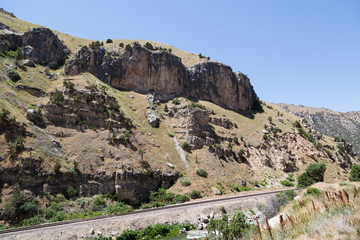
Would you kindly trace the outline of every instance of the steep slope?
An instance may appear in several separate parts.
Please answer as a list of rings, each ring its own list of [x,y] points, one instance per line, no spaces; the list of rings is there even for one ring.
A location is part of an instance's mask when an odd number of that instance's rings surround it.
[[[305,125],[293,125],[299,118],[274,105],[258,101],[248,78],[242,74],[234,74],[229,66],[206,60],[189,67],[184,65],[179,57],[163,50],[148,50],[136,42],[126,49],[118,49],[112,52],[90,41],[80,48],[74,44],[87,42],[80,39],[72,41],[63,34],[55,34],[50,30],[42,28],[31,29],[22,34],[11,33],[9,29],[5,26],[1,32],[0,79],[0,159],[1,219],[5,216],[7,207],[18,188],[34,198],[72,193],[79,198],[101,194],[110,194],[117,199],[136,205],[148,200],[150,193],[163,185],[172,192],[191,196],[194,190],[201,191],[197,196],[208,196],[238,191],[244,186],[255,187],[278,187],[283,179],[296,177],[309,163],[324,162],[329,167],[324,180],[331,182],[346,179],[351,164],[359,162],[344,144],[341,154],[338,143]],[[0,12],[0,17],[11,23],[13,30],[25,29],[32,25],[17,19],[9,19]],[[65,67],[61,64],[67,55],[55,54],[59,49],[72,51]],[[52,56],[60,56],[61,60],[52,65]],[[36,42],[39,35],[47,48]],[[24,36],[31,36],[32,40],[26,40],[24,45]],[[30,48],[33,54],[23,55]],[[21,221],[25,215],[19,215],[17,221]],[[46,54],[40,62],[35,59]],[[19,42],[11,41],[14,36]],[[90,49],[95,44],[97,49]]]
[[[303,106],[292,105],[286,104],[277,104],[281,107],[285,109],[285,110],[305,119],[313,128],[329,136],[336,137],[343,139],[352,144],[354,152],[360,155],[360,112],[348,112],[344,113],[338,112],[323,108],[314,108]]]

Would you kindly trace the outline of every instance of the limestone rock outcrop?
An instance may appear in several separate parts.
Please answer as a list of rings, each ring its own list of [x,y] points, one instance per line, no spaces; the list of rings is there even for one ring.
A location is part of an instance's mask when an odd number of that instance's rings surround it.
[[[69,60],[65,66],[65,74],[70,75],[75,75],[84,72],[90,72],[104,82],[119,89],[136,91],[142,93],[154,93],[159,100],[166,100],[180,96],[211,101],[223,107],[237,111],[250,110],[257,100],[257,96],[252,87],[248,78],[242,74],[234,74],[229,66],[220,63],[212,62],[205,62],[197,64],[188,68],[183,65],[180,58],[166,51],[150,51],[135,41],[132,47],[122,54],[118,52],[108,52],[102,47],[83,47],[79,51],[73,58]]]
[[[54,32],[47,28],[35,28],[22,34],[16,33],[10,30],[6,25],[2,24],[0,27],[0,51],[7,51],[11,50],[14,51],[18,48],[22,49],[23,58],[29,59],[33,61],[38,64],[48,65],[52,68],[57,68],[63,65],[70,52],[68,48],[57,36]]]
[[[9,167],[0,166],[0,185],[8,184],[11,185],[18,184],[21,189],[29,190],[37,195],[47,192],[53,194],[64,193],[70,186],[79,191],[79,196],[85,197],[99,194],[116,193],[118,200],[125,201],[133,205],[137,205],[141,202],[148,200],[151,191],[157,190],[161,186],[168,188],[174,183],[179,176],[178,172],[165,170],[161,170],[153,171],[149,169],[147,172],[134,172],[134,170],[122,169],[115,172],[96,172],[91,174],[71,172],[46,173],[42,168],[41,159],[31,158],[19,158],[20,165]],[[22,178],[22,181],[17,181]]]

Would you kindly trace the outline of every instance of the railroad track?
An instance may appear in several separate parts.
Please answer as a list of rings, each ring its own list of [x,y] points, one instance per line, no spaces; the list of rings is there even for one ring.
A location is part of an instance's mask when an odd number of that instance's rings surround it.
[[[281,192],[288,190],[295,190],[295,188],[287,188],[289,189],[284,189],[262,192],[248,193],[234,196],[222,197],[217,198],[213,199],[201,200],[179,204],[169,205],[162,207],[138,210],[126,213],[113,215],[105,215],[97,217],[75,220],[63,221],[25,227],[4,230],[0,231],[0,236],[3,235],[3,236],[8,234],[32,230],[49,228],[54,227],[75,224],[89,222],[119,217],[134,215],[151,212],[159,211],[167,209],[183,208],[184,207],[200,205],[219,202],[227,201],[245,198],[260,196],[269,195]]]

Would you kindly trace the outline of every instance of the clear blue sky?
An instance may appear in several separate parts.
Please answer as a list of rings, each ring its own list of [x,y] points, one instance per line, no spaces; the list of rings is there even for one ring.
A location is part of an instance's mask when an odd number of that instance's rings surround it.
[[[0,7],[12,12],[21,19],[49,27],[71,35],[96,40],[104,40],[108,38],[146,39],[162,42],[193,53],[200,53],[213,59],[231,66],[234,71],[240,71],[248,75],[259,97],[267,102],[298,104],[316,107],[324,107],[339,111],[360,111],[360,1],[306,0],[295,1],[291,0],[254,0],[242,1],[238,0],[228,1],[198,0],[124,1],[65,0],[61,1],[39,0],[0,0]]]

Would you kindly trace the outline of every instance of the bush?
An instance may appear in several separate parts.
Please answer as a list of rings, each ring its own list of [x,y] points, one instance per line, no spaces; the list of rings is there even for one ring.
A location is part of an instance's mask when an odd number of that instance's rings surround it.
[[[8,121],[8,118],[10,114],[10,110],[9,112],[7,109],[2,108],[2,110],[0,114],[0,120],[4,122]]]
[[[54,172],[57,173],[60,171],[61,165],[59,162],[55,162],[57,163],[54,165]]]
[[[74,89],[74,83],[68,80],[64,80],[63,82],[63,86],[67,89],[72,90]]]
[[[131,45],[129,44],[127,44],[125,48],[126,50],[127,51],[131,50]]]
[[[186,141],[182,143],[181,142],[180,146],[183,150],[188,151],[190,151],[190,144]]]
[[[70,199],[78,195],[78,191],[71,186],[69,187],[68,187],[65,193],[65,196],[69,199]]]
[[[105,213],[109,215],[125,213],[131,211],[132,209],[131,207],[127,205],[122,202],[117,202],[117,203],[110,205],[108,205],[105,209]],[[102,203],[101,206],[103,206]]]
[[[123,231],[121,235],[116,237],[115,239],[118,240],[135,240],[139,239],[139,231],[137,231],[130,229],[126,229],[128,230]]]
[[[150,50],[154,50],[154,49],[151,43],[147,42],[146,42],[144,46],[146,48]]]
[[[307,187],[307,191],[306,194],[309,195],[316,196],[322,194],[322,191],[316,188],[313,188],[309,187],[308,189]]]
[[[200,108],[198,109],[206,110],[206,107],[203,105],[197,103],[191,102],[193,103],[184,106],[183,109],[190,108]]]
[[[106,206],[106,204],[104,198],[100,196],[97,196],[94,201],[92,206],[92,210],[95,211],[99,211],[103,210]],[[114,209],[109,209],[112,210]]]
[[[300,188],[305,188],[309,186],[310,186],[315,183],[315,180],[305,172],[306,173],[304,173],[297,177],[299,178],[297,179],[298,183],[297,186]]]
[[[212,232],[217,231],[221,234],[223,240],[224,239],[241,239],[245,236],[246,232],[250,230],[251,226],[250,224],[246,222],[246,218],[244,213],[240,210],[237,210],[233,215],[231,221],[229,222],[226,212],[227,211],[223,212],[222,217],[221,219],[215,219],[212,217],[207,227],[209,234]]]
[[[124,43],[120,42],[122,43],[119,43],[119,47],[123,48],[124,47]]]
[[[326,169],[326,165],[323,163],[314,163],[312,164],[311,164],[307,167],[306,172],[308,175],[314,179],[314,181],[319,182],[324,180],[324,176]]]
[[[64,104],[64,97],[62,92],[56,89],[55,88],[55,92],[52,95],[50,99],[50,102],[59,106],[63,106]]]
[[[175,198],[175,202],[178,203],[182,203],[186,202],[190,200],[188,196],[180,194],[176,194]]]
[[[284,186],[288,187],[292,187],[295,185],[293,183],[288,181],[289,180],[283,180],[279,182]]]
[[[190,197],[193,199],[197,199],[202,197],[200,191],[194,190],[190,193]]]
[[[97,42],[93,42],[89,44],[89,48],[93,50],[96,50],[100,48],[101,44],[99,41],[95,41]]]
[[[191,184],[191,183],[187,178],[186,176],[185,176],[181,178],[180,181],[181,185],[184,186],[190,186]]]
[[[201,168],[196,170],[196,174],[202,177],[207,178],[208,174],[209,173],[205,172],[207,171]]]
[[[360,164],[353,164],[351,168],[350,173],[349,180],[352,181],[360,181]]]
[[[235,144],[239,144],[238,138],[235,136],[233,139],[233,140]]]
[[[108,39],[107,38],[106,43],[113,43],[113,40],[112,39]]]
[[[301,125],[299,121],[295,121],[293,124],[293,126],[297,128],[301,128]]]
[[[245,150],[244,149],[240,149],[238,152],[238,154],[239,158],[243,158],[244,154],[245,154]]]

